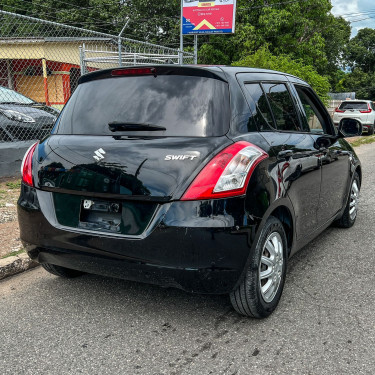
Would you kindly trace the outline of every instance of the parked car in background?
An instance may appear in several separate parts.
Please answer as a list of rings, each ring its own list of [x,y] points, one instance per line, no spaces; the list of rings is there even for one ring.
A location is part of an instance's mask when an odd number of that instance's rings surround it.
[[[73,277],[87,272],[163,285],[198,293],[229,294],[233,307],[241,314],[262,319],[270,315],[279,302],[285,281],[288,258],[334,222],[347,229],[356,221],[362,172],[360,161],[344,137],[362,134],[360,122],[352,119],[342,119],[338,134],[325,107],[307,83],[290,75],[272,71],[234,67],[199,67],[161,65],[103,70],[81,76],[78,86],[59,117],[51,135],[29,148],[22,165],[23,180],[18,205],[20,236],[29,255],[51,273],[62,277]]]
[[[335,109],[333,120],[336,127],[339,125],[340,121],[344,118],[351,118],[355,119],[361,123],[364,131],[369,135],[374,135],[375,117],[375,106],[373,102],[369,100],[348,100],[342,102],[340,106]]]
[[[33,140],[41,139],[51,132],[56,119],[59,114],[58,110],[36,102],[29,98],[13,90],[0,86],[0,141]]]

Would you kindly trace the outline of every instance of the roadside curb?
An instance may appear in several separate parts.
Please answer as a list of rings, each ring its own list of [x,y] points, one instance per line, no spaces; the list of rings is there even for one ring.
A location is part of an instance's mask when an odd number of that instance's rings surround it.
[[[36,262],[31,260],[27,254],[24,253],[16,256],[11,256],[6,258],[0,259],[0,280],[5,278],[22,272],[40,265]]]

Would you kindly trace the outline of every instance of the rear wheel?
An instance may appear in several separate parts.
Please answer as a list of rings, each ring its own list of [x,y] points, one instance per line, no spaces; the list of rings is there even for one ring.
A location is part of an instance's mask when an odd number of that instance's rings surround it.
[[[369,129],[368,127],[368,131],[367,135],[373,135],[374,133],[374,129],[375,125],[372,125]]]
[[[282,223],[276,218],[271,216],[267,221],[262,231],[257,245],[251,257],[251,261],[244,278],[236,290],[230,293],[230,297],[232,305],[237,312],[243,315],[256,318],[264,318],[270,315],[274,311],[278,304],[281,296],[285,280],[287,261],[287,244],[286,235]]]
[[[84,272],[79,271],[55,265],[48,263],[43,263],[42,266],[45,270],[54,275],[66,278],[72,278],[80,276],[84,274]]]
[[[353,226],[356,220],[358,209],[359,198],[360,190],[360,180],[359,176],[357,172],[355,172],[354,178],[351,185],[350,192],[346,206],[343,214],[341,218],[337,222],[337,226],[344,228],[349,228]]]

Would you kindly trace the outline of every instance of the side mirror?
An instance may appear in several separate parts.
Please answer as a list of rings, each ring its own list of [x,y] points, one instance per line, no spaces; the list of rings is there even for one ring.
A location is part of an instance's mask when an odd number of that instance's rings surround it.
[[[344,137],[351,137],[360,136],[362,133],[363,128],[361,123],[357,120],[348,118],[345,118],[341,120],[338,128],[339,132],[339,136]]]

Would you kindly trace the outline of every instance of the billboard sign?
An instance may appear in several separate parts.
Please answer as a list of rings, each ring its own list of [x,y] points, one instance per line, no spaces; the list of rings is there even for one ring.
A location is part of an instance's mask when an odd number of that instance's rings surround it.
[[[213,0],[209,1],[197,0],[182,0],[182,34],[205,34],[228,33],[234,33],[235,29],[235,16],[236,0]]]

